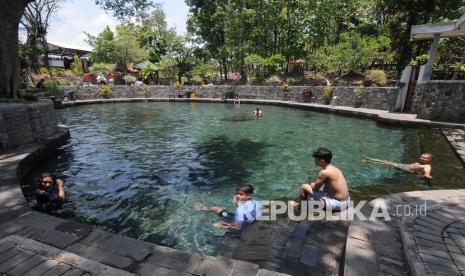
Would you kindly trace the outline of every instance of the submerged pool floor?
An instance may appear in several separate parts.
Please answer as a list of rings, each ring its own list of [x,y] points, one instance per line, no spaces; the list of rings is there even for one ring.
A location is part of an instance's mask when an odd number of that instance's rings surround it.
[[[244,105],[197,103],[127,103],[81,106],[57,111],[58,119],[69,127],[72,139],[57,150],[56,155],[40,168],[36,172],[53,171],[64,178],[69,201],[60,215],[103,226],[110,231],[189,251],[215,255],[220,250],[224,232],[210,227],[218,219],[210,214],[198,213],[192,208],[197,201],[233,209],[232,196],[236,185],[246,183],[255,185],[255,199],[264,200],[291,199],[296,196],[299,185],[316,177],[318,170],[311,157],[312,150],[323,145],[333,151],[333,163],[343,171],[349,184],[351,197],[357,200],[374,198],[388,193],[422,189],[457,188],[465,186],[465,170],[438,130],[430,129],[410,129],[387,127],[370,120],[275,106],[260,106],[266,115],[258,120],[250,115],[256,105]],[[406,163],[414,162],[422,151],[433,152],[433,182],[426,183],[418,176],[398,171],[391,168],[361,162],[363,155]]]

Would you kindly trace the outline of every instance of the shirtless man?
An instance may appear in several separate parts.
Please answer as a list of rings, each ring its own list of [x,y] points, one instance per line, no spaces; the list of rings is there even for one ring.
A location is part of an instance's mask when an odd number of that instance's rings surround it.
[[[291,201],[291,204],[296,207],[300,207],[300,202],[303,200],[308,200],[309,195],[314,200],[324,202],[326,208],[330,208],[337,211],[347,208],[350,203],[350,198],[347,184],[343,173],[331,163],[332,153],[328,148],[318,148],[313,154],[315,165],[322,168],[318,175],[318,178],[313,182],[301,185],[299,195],[299,202]],[[320,192],[320,188],[324,185],[324,190]]]
[[[390,166],[406,171],[411,172],[418,172],[422,173],[424,177],[428,179],[432,179],[431,172],[431,163],[433,156],[431,153],[424,153],[420,155],[418,162],[410,164],[395,163],[395,162],[371,158],[365,155],[362,160],[364,162],[379,164]]]

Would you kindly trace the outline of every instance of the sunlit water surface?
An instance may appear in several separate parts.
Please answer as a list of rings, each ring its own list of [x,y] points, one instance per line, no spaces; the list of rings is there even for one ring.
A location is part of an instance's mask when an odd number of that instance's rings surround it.
[[[465,171],[438,130],[393,128],[379,125],[375,121],[275,106],[261,106],[266,115],[258,120],[250,115],[255,105],[245,105],[194,103],[153,103],[125,103],[82,106],[59,110],[57,118],[69,127],[72,138],[57,150],[56,155],[36,171],[53,171],[64,178],[69,202],[64,205],[61,215],[101,226],[110,231],[189,251],[216,255],[224,232],[210,227],[217,219],[214,215],[196,212],[193,207],[197,200],[210,205],[224,206],[233,211],[232,197],[236,184],[251,183],[256,189],[255,198],[263,200],[290,199],[296,196],[300,184],[316,177],[318,170],[311,157],[312,150],[321,146],[329,147],[334,152],[333,163],[343,171],[348,181],[352,199],[370,199],[388,193],[413,190],[464,187]],[[361,163],[362,155],[402,162],[414,162],[421,151],[430,151],[434,154],[432,186],[422,181],[420,177],[383,166]]]

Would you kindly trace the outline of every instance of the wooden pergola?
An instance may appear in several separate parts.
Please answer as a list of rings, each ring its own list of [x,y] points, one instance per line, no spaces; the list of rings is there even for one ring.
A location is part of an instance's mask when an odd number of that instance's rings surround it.
[[[429,53],[428,61],[424,67],[423,71],[421,71],[418,80],[420,82],[431,80],[431,76],[435,57],[437,53],[438,45],[440,38],[465,37],[465,13],[456,22],[448,23],[429,24],[417,25],[413,25],[411,29],[411,33],[410,37],[414,40],[432,40]]]

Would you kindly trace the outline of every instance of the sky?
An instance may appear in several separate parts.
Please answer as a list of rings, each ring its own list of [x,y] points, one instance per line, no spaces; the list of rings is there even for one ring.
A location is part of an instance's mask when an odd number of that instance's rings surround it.
[[[114,30],[114,26],[118,25],[118,21],[113,18],[111,11],[105,11],[96,5],[94,0],[66,0],[61,4],[61,8],[51,22],[48,32],[47,38],[49,42],[61,43],[65,45],[74,45],[89,48],[91,47],[85,42],[86,36],[84,32],[94,35],[98,35],[107,25]],[[169,26],[176,28],[178,34],[182,34],[186,32],[186,23],[188,11],[188,7],[183,0],[155,0],[154,2],[160,3],[166,15],[166,20]]]

